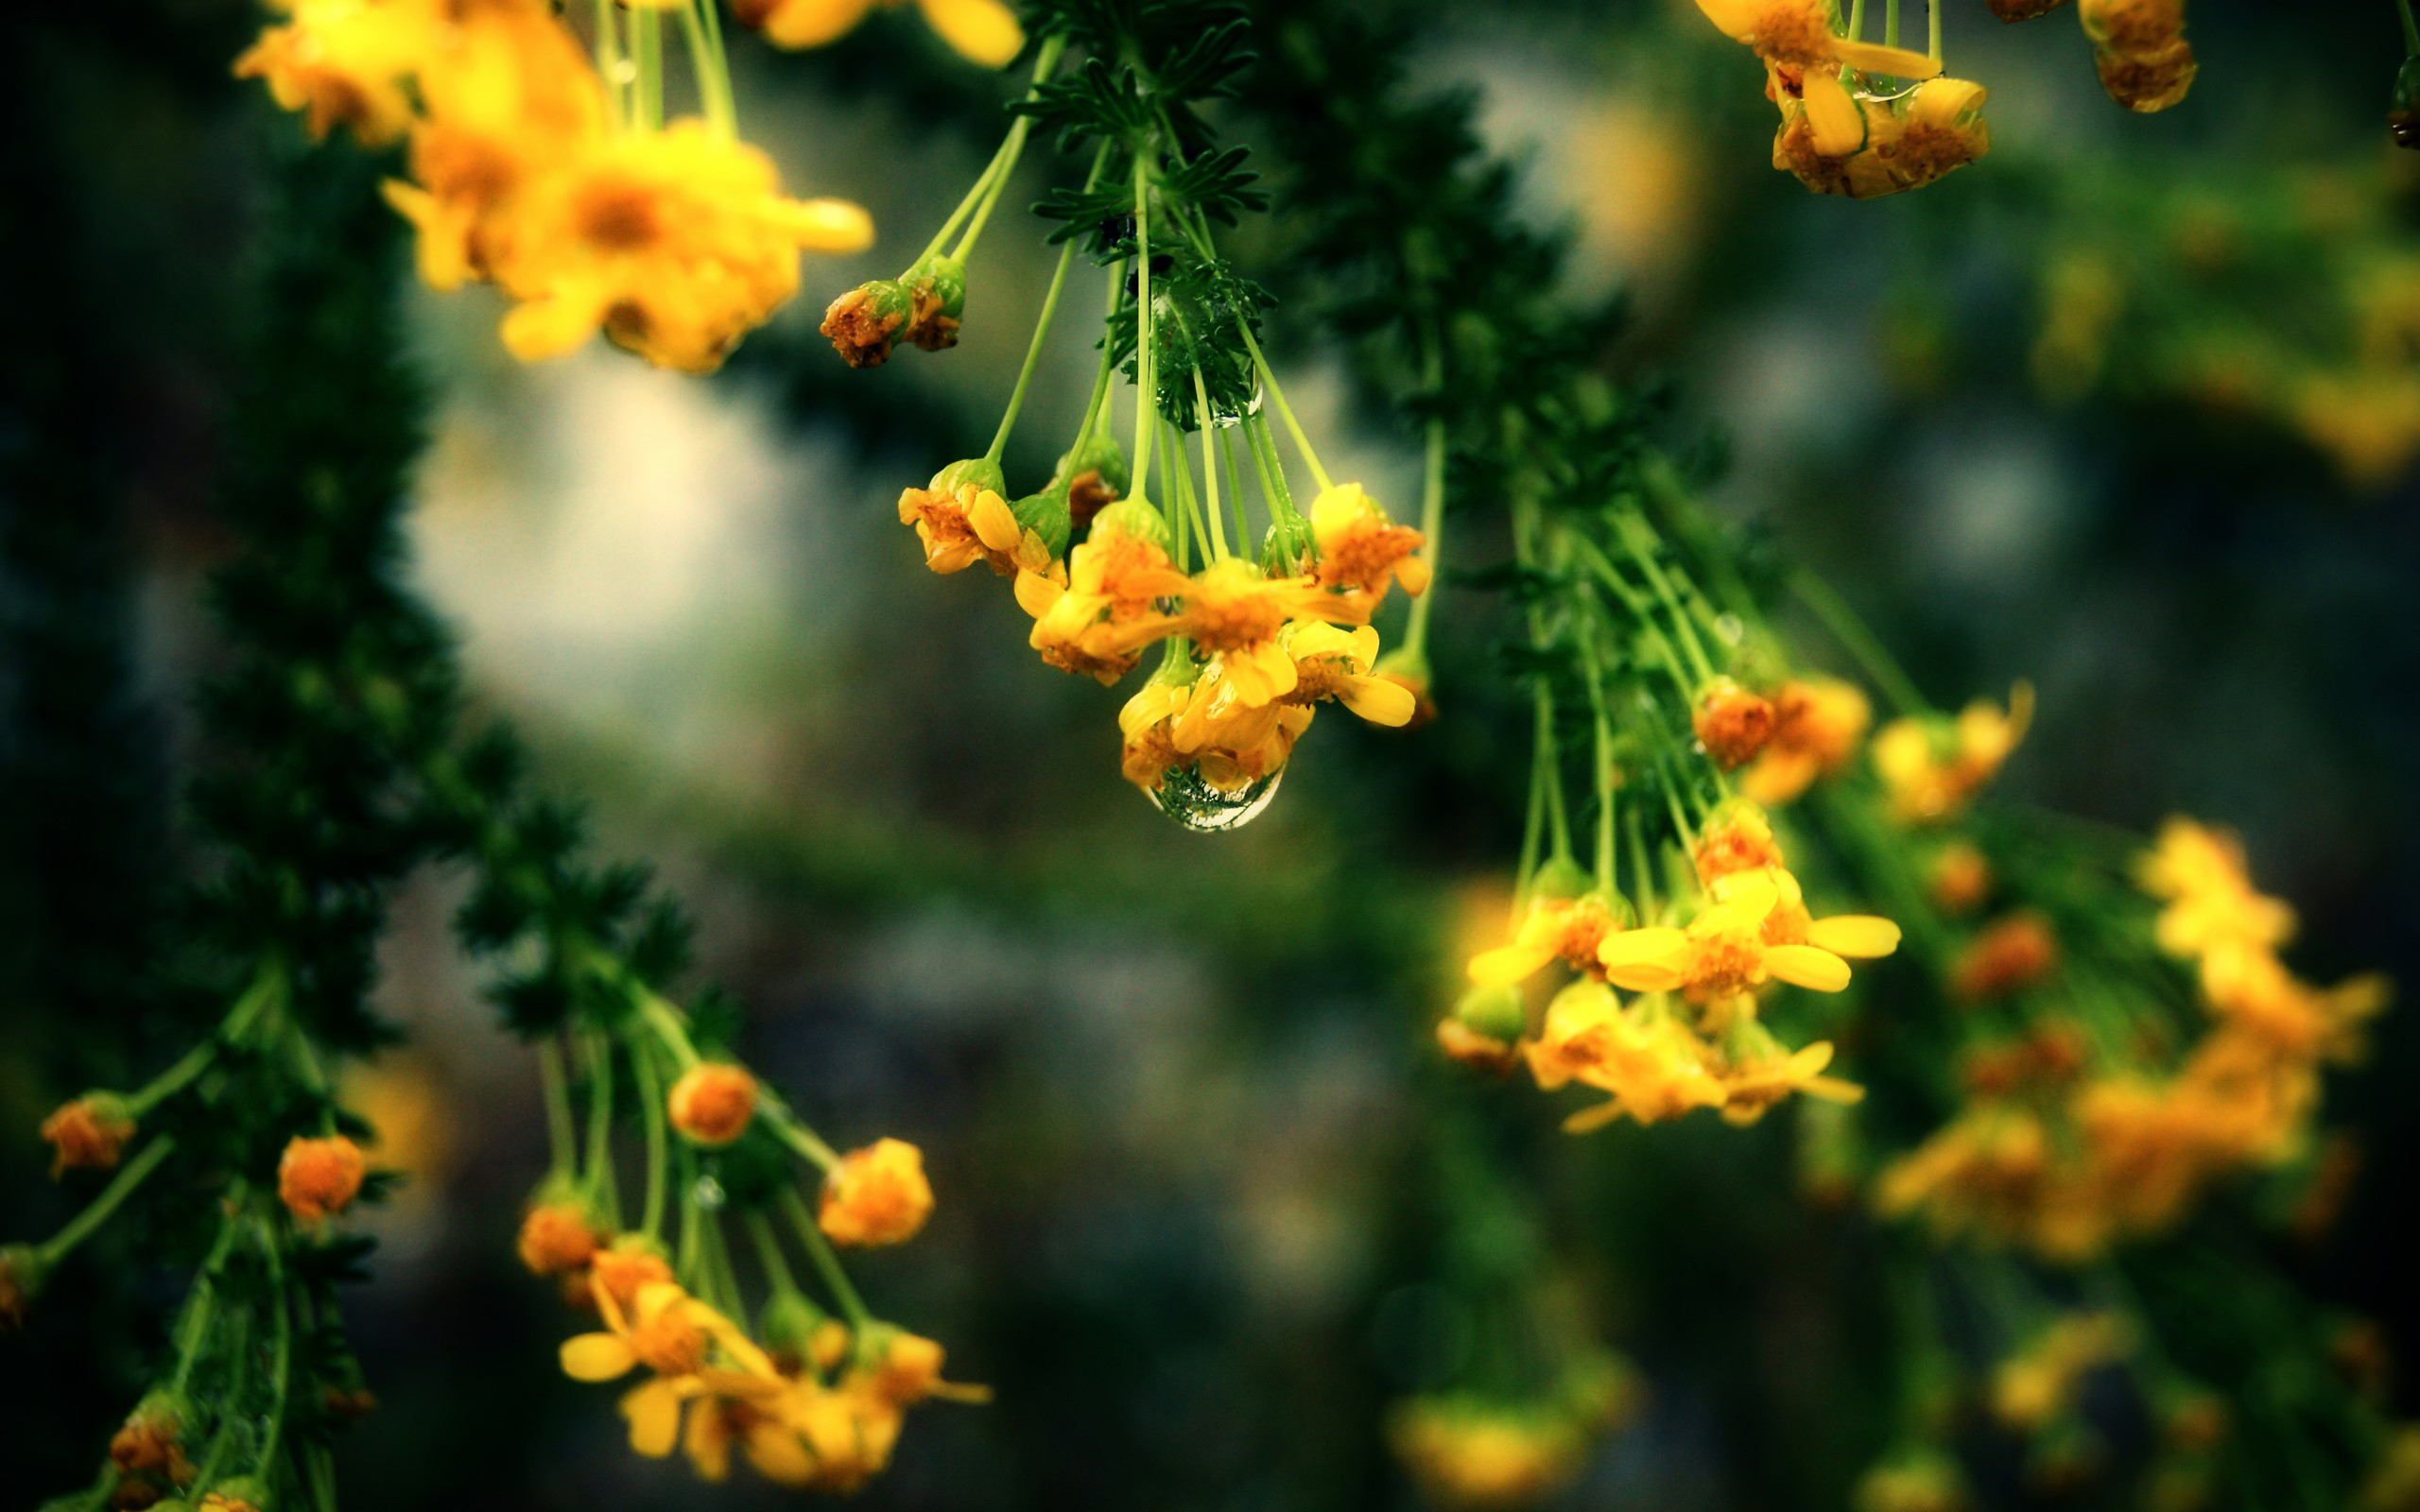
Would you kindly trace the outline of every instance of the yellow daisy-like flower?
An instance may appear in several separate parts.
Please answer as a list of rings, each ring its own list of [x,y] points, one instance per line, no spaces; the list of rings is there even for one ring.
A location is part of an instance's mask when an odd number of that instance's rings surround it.
[[[1466,971],[1473,984],[1485,987],[1507,986],[1523,982],[1559,956],[1582,972],[1599,971],[1598,946],[1619,926],[1605,899],[1593,893],[1576,898],[1540,897],[1532,902],[1512,941],[1471,957]]]
[[[982,560],[1000,576],[1046,573],[1050,563],[1049,551],[1037,533],[1022,525],[1001,494],[977,483],[963,482],[949,490],[909,488],[902,492],[897,508],[901,523],[913,525],[924,549],[926,564],[936,574],[953,574]]]
[[[752,1469],[770,1483],[798,1490],[812,1486],[819,1466],[802,1436],[769,1402],[772,1391],[703,1398],[688,1416],[681,1445],[698,1477],[715,1485],[729,1479],[734,1448],[737,1446]]]
[[[1161,544],[1146,536],[1111,526],[1115,516],[1105,512],[1088,538],[1068,554],[1063,581],[1052,573],[1030,569],[1020,571],[1013,585],[1018,603],[1035,621],[1028,643],[1049,665],[1111,685],[1136,666],[1141,649],[1163,633],[1153,613],[1155,599],[1177,575]]]
[[[1859,90],[1852,95],[1834,75],[1777,62],[1772,65],[1768,92],[1784,114],[1773,144],[1772,165],[1794,175],[1812,191],[1860,199],[1877,198],[1925,186],[1986,154],[1990,133],[1981,113],[1988,93],[1973,81],[1933,77],[1903,93],[1885,95]]]
[[[1216,661],[1184,689],[1182,700],[1172,715],[1161,729],[1178,765],[1191,764],[1208,785],[1223,793],[1233,793],[1283,767],[1293,747],[1315,714],[1306,702],[1271,701],[1254,705],[1244,702],[1234,680],[1219,675]],[[1150,708],[1139,696],[1120,720],[1132,742],[1136,736],[1136,720]]]
[[[1782,910],[1787,891],[1793,901],[1797,885],[1786,871],[1762,870],[1720,877],[1708,889],[1710,903],[1685,928],[1654,926],[1609,933],[1599,947],[1598,959],[1614,985],[1643,991],[1685,990],[1699,1000],[1737,995],[1775,980],[1827,992],[1842,990],[1851,979],[1848,959],[1885,956],[1896,949],[1900,931],[1891,920],[1870,916],[1847,916],[1798,923]],[[1784,923],[1779,940],[1768,934],[1768,922]]]
[[[800,251],[850,252],[872,245],[873,224],[862,208],[838,200],[802,201],[783,197],[771,160],[752,146],[719,135],[700,120],[681,120],[659,132],[628,132],[600,139],[579,161],[540,180],[504,209],[493,271],[521,302],[503,321],[504,342],[516,357],[532,362],[575,351],[601,325],[613,339],[661,366],[695,373],[715,370],[735,343],[796,293]]]
[[[1792,801],[1820,779],[1842,768],[1851,760],[1871,721],[1871,705],[1863,692],[1853,684],[1830,677],[1789,680],[1773,693],[1774,725],[1760,755],[1740,776],[1740,792],[1754,801],[1772,808]]]
[[[1870,750],[1876,772],[1889,791],[1896,816],[1909,823],[1934,823],[1956,815],[1996,775],[2025,734],[2032,716],[2033,697],[2030,685],[2021,681],[2014,686],[2005,713],[1986,700],[1972,701],[1948,726],[1910,717],[1895,720],[1876,734]]]
[[[1400,584],[1406,593],[1416,597],[1427,589],[1431,575],[1428,560],[1417,555],[1425,541],[1421,531],[1393,524],[1384,509],[1356,482],[1323,489],[1314,501],[1309,515],[1318,554],[1316,576],[1322,586],[1369,595],[1374,605],[1392,583]]]
[[[654,1377],[624,1396],[620,1408],[630,1424],[631,1448],[640,1454],[657,1459],[670,1454],[680,1439],[683,1408],[698,1396],[757,1398],[778,1390],[779,1380],[768,1357],[727,1317],[668,1280],[642,1285],[630,1314],[600,1280],[593,1285],[595,1298],[608,1331],[577,1335],[561,1346],[561,1366],[571,1379],[594,1383],[612,1382],[644,1366]],[[717,1354],[736,1369],[715,1365]]]
[[[401,139],[414,119],[410,79],[429,54],[439,30],[437,8],[418,0],[291,0],[281,7],[292,19],[267,30],[233,64],[237,77],[261,77],[281,108],[302,112],[313,138],[322,138],[337,125],[348,126],[365,146],[385,146]]]
[[[2232,833],[2178,816],[2165,821],[2152,848],[2136,866],[2136,881],[2146,893],[2168,902],[2154,924],[2157,942],[2168,953],[2188,958],[2225,945],[2273,949],[2290,940],[2298,923],[2293,910],[2286,902],[2259,893],[2251,883],[2240,839]]]
[[[1930,78],[1940,72],[1940,63],[1922,52],[1853,41],[1833,32],[1830,10],[1824,0],[1698,0],[1700,9],[1720,31],[1768,60],[1810,66],[1824,65],[1915,79]]]
[[[761,29],[775,44],[791,49],[826,45],[856,27],[877,5],[897,6],[904,0],[735,0],[734,10],[742,24]],[[1012,10],[999,0],[917,0],[929,26],[951,48],[969,60],[993,69],[1006,65],[1023,48],[1025,37]]]
[[[1188,577],[1170,572],[1154,585],[1161,595],[1181,600],[1181,610],[1148,625],[1150,634],[1184,636],[1216,662],[1213,676],[1245,707],[1259,707],[1293,692],[1296,679],[1295,661],[1279,638],[1292,621],[1357,621],[1367,614],[1347,598],[1327,593],[1311,577],[1267,577],[1243,558],[1225,557]]]
[[[1398,682],[1374,674],[1379,648],[1377,630],[1365,625],[1350,630],[1318,621],[1296,621],[1280,635],[1283,647],[1295,664],[1295,685],[1286,700],[1298,705],[1335,700],[1366,722],[1398,728],[1410,722],[1417,706],[1416,695]]]

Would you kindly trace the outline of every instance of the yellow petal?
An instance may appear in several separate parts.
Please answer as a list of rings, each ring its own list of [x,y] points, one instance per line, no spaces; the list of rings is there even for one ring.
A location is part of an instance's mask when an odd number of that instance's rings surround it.
[[[1901,930],[1893,920],[1874,916],[1841,916],[1813,921],[1807,931],[1807,943],[1836,954],[1853,958],[1877,958],[1891,954],[1900,943]]]
[[[1068,590],[1040,572],[1021,571],[1014,579],[1013,593],[1018,605],[1035,620],[1042,619]]]
[[[1763,955],[1766,970],[1776,979],[1818,991],[1834,992],[1845,989],[1851,979],[1851,971],[1845,961],[1827,951],[1807,945],[1783,945],[1767,948]]]
[[[623,1398],[620,1407],[631,1426],[631,1443],[634,1452],[646,1457],[662,1458],[670,1454],[680,1435],[683,1399],[671,1381],[655,1380],[634,1389]]]
[[[796,1433],[768,1420],[750,1427],[743,1447],[751,1466],[768,1481],[791,1488],[804,1488],[812,1483],[817,1466],[812,1455]]]
[[[967,510],[968,523],[979,541],[989,549],[1005,554],[1012,554],[1020,543],[1021,528],[1013,513],[997,493],[983,489]]]
[[[1675,959],[1685,954],[1689,948],[1689,937],[1681,930],[1661,926],[1652,926],[1635,929],[1610,931],[1599,946],[1599,960],[1609,969],[1653,963],[1670,968]]]
[[[564,293],[517,305],[504,318],[499,330],[504,346],[516,359],[524,363],[533,363],[567,354],[581,346],[594,335],[605,312],[605,301],[598,298]]]
[[[1866,124],[1863,113],[1836,75],[1809,70],[1804,77],[1803,94],[1805,112],[1816,151],[1825,158],[1842,158],[1858,150],[1865,145]]]
[[[1697,0],[1699,9],[1720,31],[1736,41],[1746,41],[1750,37],[1760,9],[1757,0]]]
[[[825,45],[855,27],[871,9],[874,0],[783,0],[764,18],[763,33],[777,45],[791,49]]]
[[[1347,709],[1360,718],[1381,726],[1400,727],[1409,723],[1416,710],[1417,700],[1409,688],[1383,679],[1355,678],[1346,681],[1339,696]]]
[[[635,1355],[628,1342],[616,1334],[599,1332],[579,1335],[563,1342],[560,1349],[560,1361],[564,1373],[572,1379],[593,1383],[614,1380],[629,1372],[636,1364]]]
[[[819,198],[787,203],[784,226],[803,249],[821,253],[843,254],[863,251],[874,243],[874,227],[870,214],[862,207],[847,200]]]
[[[1011,10],[997,0],[921,0],[927,22],[948,45],[972,62],[996,69],[1009,63],[1022,48],[1026,38]]]
[[[1926,53],[1900,48],[1841,39],[1833,43],[1832,54],[1843,66],[1863,72],[1917,80],[1930,79],[1941,73],[1943,64]]]
[[[1567,1133],[1577,1135],[1592,1132],[1617,1121],[1625,1111],[1624,1103],[1617,1097],[1605,1103],[1571,1114],[1562,1124],[1563,1130]]]
[[[1517,943],[1479,953],[1469,960],[1466,970],[1471,981],[1479,986],[1504,986],[1519,983],[1542,969],[1554,955],[1552,949]]]

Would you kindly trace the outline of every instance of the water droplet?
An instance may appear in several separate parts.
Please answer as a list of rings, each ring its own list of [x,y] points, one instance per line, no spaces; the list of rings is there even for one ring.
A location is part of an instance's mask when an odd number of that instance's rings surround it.
[[[610,71],[612,81],[617,84],[629,84],[633,82],[639,77],[639,69],[634,60],[621,59],[615,60]]]
[[[1219,833],[1238,829],[1265,812],[1273,800],[1283,776],[1283,767],[1240,789],[1226,793],[1203,781],[1194,767],[1169,769],[1159,787],[1147,794],[1155,806],[1185,829],[1200,833]]]
[[[1720,640],[1727,645],[1738,646],[1744,639],[1746,627],[1741,618],[1736,613],[1724,612],[1714,620],[1712,627]]]
[[[725,1190],[714,1176],[701,1176],[697,1181],[693,1189],[693,1196],[698,1206],[708,1211],[717,1211],[724,1205],[726,1198]]]

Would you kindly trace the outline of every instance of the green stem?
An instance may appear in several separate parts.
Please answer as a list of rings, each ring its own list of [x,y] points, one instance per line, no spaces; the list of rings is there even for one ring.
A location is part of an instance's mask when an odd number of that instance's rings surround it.
[[[660,1234],[666,1196],[666,1187],[668,1163],[664,1096],[652,1057],[642,1048],[636,1048],[631,1057],[643,1115],[647,1151],[647,1168],[640,1231],[652,1240]]]
[[[263,1249],[269,1283],[268,1304],[274,1319],[273,1377],[271,1404],[260,1460],[266,1471],[273,1475],[279,1446],[285,1425],[292,1378],[293,1329],[282,1247],[274,1231],[263,1232]]]
[[[1246,417],[1243,427],[1259,472],[1273,519],[1290,523],[1300,518],[1285,475],[1283,464],[1265,416],[1256,413]]]
[[[1791,573],[1789,585],[1793,595],[1811,611],[1903,715],[1921,718],[1933,713],[1931,706],[1900,666],[1833,588],[1804,569]]]
[[[1112,344],[1105,335],[1098,344],[1102,354],[1097,369],[1094,385],[1077,438],[1078,448],[1096,434],[1107,434],[1109,387],[1116,366],[1112,359]],[[1109,268],[1107,308],[1104,318],[1104,333],[1115,317],[1125,275],[1122,258]]]
[[[1861,40],[1863,27],[1866,0],[1853,0],[1846,36],[1853,40]]]
[[[2407,58],[2420,58],[2420,19],[2416,19],[2412,0],[2397,0],[2400,20],[2407,45]]]
[[[1928,56],[1937,64],[1942,61],[1944,54],[1943,28],[1943,0],[1927,0],[1928,21]]]
[[[626,129],[631,124],[630,104],[626,86],[618,80],[619,60],[617,7],[614,0],[595,0],[594,11],[595,25],[594,50],[598,77],[606,93],[609,113],[615,127]]]
[[[1147,171],[1147,153],[1138,149],[1134,155],[1133,179],[1137,252],[1136,265],[1137,290],[1136,299],[1137,345],[1135,362],[1136,412],[1132,496],[1146,498],[1152,434],[1151,421],[1155,412],[1149,230],[1150,187]]]
[[[1256,371],[1297,448],[1322,491],[1334,486],[1288,402],[1271,368],[1263,354],[1247,320],[1237,319],[1237,329],[1253,357]]]
[[[1441,414],[1432,413],[1426,425],[1421,524],[1423,539],[1422,555],[1430,567],[1430,585],[1412,601],[1403,644],[1406,655],[1415,662],[1423,658],[1432,603],[1438,595],[1447,448],[1446,425]],[[1443,393],[1443,352],[1432,322],[1423,322],[1423,373],[1425,388],[1433,404]]]
[[[577,1168],[577,1135],[560,1041],[550,1036],[534,1044],[546,1113],[551,1172],[558,1175],[573,1173]]]
[[[1197,402],[1196,419],[1201,445],[1204,486],[1206,492],[1205,512],[1220,533],[1219,540],[1219,555],[1224,556],[1223,527],[1219,490],[1219,482],[1213,451],[1211,408],[1202,373],[1197,365],[1191,375]],[[1249,551],[1249,539],[1246,534],[1238,498],[1236,546]]]
[[[1076,241],[1071,238],[1063,247],[1048,288],[1028,349],[995,434],[986,453],[985,459],[996,464],[1003,455],[1030,382],[1036,370],[1076,249]]]
[[[206,1343],[215,1304],[217,1276],[238,1234],[238,1218],[245,1201],[245,1186],[239,1181],[232,1187],[217,1236],[196,1277],[194,1290],[176,1331],[178,1360],[170,1394],[182,1396],[200,1357],[202,1347]]]
[[[841,1159],[828,1144],[809,1130],[769,1088],[760,1088],[759,1114],[781,1140],[810,1163],[826,1172],[837,1169]]]
[[[1894,47],[1899,46],[1900,29],[1899,0],[1887,0],[1884,27],[1884,46]]]
[[[591,1037],[586,1042],[590,1089],[590,1120],[585,1181],[592,1200],[601,1206],[612,1227],[619,1228],[619,1194],[612,1160],[610,1143],[613,1114],[613,1076],[611,1043]]]
[[[35,1251],[41,1271],[48,1271],[67,1256],[112,1215],[119,1206],[165,1160],[176,1145],[172,1137],[163,1135],[154,1139],[122,1168],[87,1208]]]
[[[1219,444],[1220,458],[1223,463],[1229,499],[1238,541],[1245,541],[1249,540],[1244,490],[1239,470],[1233,453],[1234,426],[1219,430]]]
[[[751,1237],[769,1286],[777,1297],[786,1297],[803,1296],[770,1223],[761,1210],[752,1210],[744,1214],[744,1225]]]
[[[700,1269],[704,1215],[697,1192],[696,1155],[685,1143],[676,1152],[682,1170],[681,1229],[675,1260],[676,1269],[683,1285],[693,1291],[705,1290]]]
[[[713,0],[684,0],[681,16],[692,70],[708,121],[717,134],[727,138],[735,134],[735,112],[726,61],[722,55],[717,33],[709,33]]]
[[[853,1331],[860,1335],[874,1319],[852,1284],[835,1250],[799,1194],[793,1189],[784,1190],[784,1203],[808,1256]]]
[[[632,7],[633,50],[637,75],[634,83],[638,118],[649,130],[660,129],[663,123],[663,84],[661,12],[648,5]]]

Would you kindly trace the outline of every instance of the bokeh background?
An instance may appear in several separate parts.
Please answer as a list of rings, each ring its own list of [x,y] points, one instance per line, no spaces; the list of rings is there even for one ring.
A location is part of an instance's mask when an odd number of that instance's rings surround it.
[[[503,355],[489,295],[406,293],[433,400],[411,573],[458,629],[478,698],[522,724],[554,785],[588,798],[608,849],[652,859],[700,919],[702,971],[749,1004],[751,1057],[839,1143],[895,1133],[925,1146],[942,1204],[925,1239],[860,1268],[876,1309],[948,1342],[956,1374],[997,1385],[994,1406],[920,1413],[872,1507],[1331,1508],[1412,1504],[1378,1430],[1384,1402],[1450,1377],[1470,1328],[1434,1290],[1438,1127],[1478,1132],[1519,1177],[1499,1218],[1557,1254],[1582,1326],[1640,1361],[1654,1396],[1564,1503],[1668,1510],[1828,1505],[1872,1452],[1838,1401],[1866,1349],[1853,1221],[1809,1222],[1790,1202],[1784,1120],[1747,1135],[1698,1125],[1561,1141],[1535,1098],[1494,1094],[1434,1065],[1426,1030],[1507,889],[1525,755],[1453,717],[1457,679],[1486,676],[1477,595],[1443,590],[1443,723],[1406,736],[1324,721],[1268,816],[1230,837],[1182,833],[1117,781],[1113,697],[1034,665],[1007,594],[925,574],[890,502],[942,461],[980,451],[1021,356],[1049,265],[1031,225],[1005,217],[982,245],[960,348],[851,374],[813,333],[822,300],[900,263],[981,167],[1005,90],[943,55],[909,10],[812,58],[742,48],[742,110],[795,190],[865,201],[885,235],[865,259],[809,263],[805,296],[709,383],[655,371],[605,346],[533,369]],[[1676,443],[1722,467],[1715,497],[1830,576],[1944,705],[2031,677],[2044,712],[2007,784],[2021,799],[2140,831],[2178,809],[2240,825],[2263,881],[2303,907],[2309,973],[2415,970],[2413,742],[2420,737],[2420,354],[2377,336],[2377,307],[2420,301],[2420,154],[2392,151],[2380,120],[2400,44],[2388,0],[2194,5],[2201,80],[2179,110],[2135,119],[2102,99],[2070,17],[2005,29],[1969,0],[1946,17],[1952,70],[1990,84],[1993,155],[1925,193],[1862,205],[1816,198],[1771,168],[1756,68],[1681,3],[1485,6],[1400,5],[1427,83],[1478,91],[1490,141],[1525,160],[1529,213],[1569,228],[1582,284],[1632,289],[1637,318],[1608,368],[1668,395]],[[193,746],[185,696],[216,657],[199,591],[224,543],[211,513],[276,114],[226,70],[260,16],[235,0],[135,0],[17,17],[4,99],[0,602],[0,1228],[40,1233],[63,1211],[30,1129],[52,1102],[159,1059],[126,992],[164,880],[183,868],[174,782]],[[349,1310],[382,1408],[340,1457],[350,1507],[601,1508],[771,1505],[776,1494],[633,1459],[605,1398],[555,1373],[566,1316],[512,1263],[511,1227],[545,1156],[531,1061],[499,1033],[448,933],[462,877],[429,874],[404,897],[385,955],[384,1007],[411,1036],[354,1084],[407,1186],[371,1224],[382,1253]],[[182,1281],[97,1246],[0,1354],[0,1504],[81,1485]],[[2312,1291],[2415,1336],[2408,1192],[2420,1025],[2401,1012],[2330,1100],[2369,1155],[2347,1217],[2294,1264]],[[1239,241],[1280,298],[1271,341],[1331,465],[1407,508],[1418,463],[1404,436],[1354,412],[1339,367],[1288,311],[1281,209]],[[1063,329],[1010,462],[1037,479],[1083,403],[1086,333]]]

